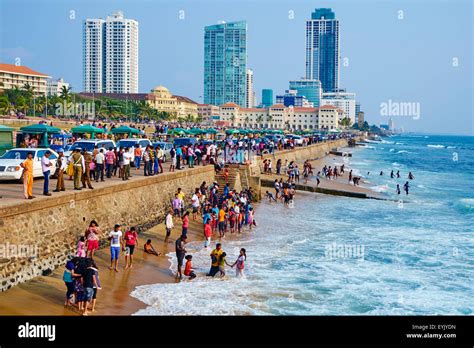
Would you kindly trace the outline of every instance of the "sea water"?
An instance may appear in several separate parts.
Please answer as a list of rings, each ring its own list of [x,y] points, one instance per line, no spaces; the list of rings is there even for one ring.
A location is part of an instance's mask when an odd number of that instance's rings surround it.
[[[281,204],[262,202],[256,210],[257,228],[232,241],[222,241],[230,263],[234,262],[241,247],[246,248],[248,257],[243,279],[236,278],[234,269],[227,268],[227,275],[222,279],[204,277],[210,266],[209,250],[204,249],[202,243],[190,242],[187,247],[199,275],[195,280],[176,283],[138,286],[131,294],[148,305],[137,315],[247,315],[432,315],[436,314],[473,315],[474,308],[474,142],[472,137],[411,135],[387,137],[380,143],[371,143],[365,148],[350,149],[354,156],[345,161],[337,158],[334,163],[345,163],[347,168],[362,176],[367,185],[390,200],[385,201],[359,199],[298,192],[292,209]],[[391,179],[389,175],[392,169],[401,173],[401,179]],[[403,193],[403,183],[410,181],[409,195]],[[399,182],[403,194],[398,196],[394,188]],[[174,255],[170,253],[171,269],[176,269]],[[407,180],[409,170],[416,176],[414,180]]]

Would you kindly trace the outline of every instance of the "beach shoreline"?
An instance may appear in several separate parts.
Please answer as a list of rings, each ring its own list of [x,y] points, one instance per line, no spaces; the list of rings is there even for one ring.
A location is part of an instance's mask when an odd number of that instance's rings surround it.
[[[99,275],[103,291],[99,290],[97,298],[96,312],[90,315],[131,315],[146,307],[146,304],[129,295],[137,286],[161,283],[177,283],[170,264],[167,254],[174,251],[174,242],[181,234],[181,219],[175,218],[175,225],[168,243],[163,243],[166,233],[164,224],[160,223],[140,233],[137,249],[134,255],[134,268],[130,270],[123,270],[124,260],[122,252],[119,261],[119,273],[109,270],[110,260],[110,254],[109,247],[104,247],[97,252],[95,259],[99,268]],[[5,315],[79,315],[77,310],[63,307],[66,289],[62,279],[63,267],[57,267],[51,275],[37,277],[25,283],[20,284],[0,294],[0,314]],[[188,241],[203,242],[203,229],[201,217],[196,221],[190,220],[190,226],[188,232]],[[326,164],[334,162],[338,156],[328,155],[312,162],[316,173]],[[143,245],[147,239],[151,239],[154,247],[161,255],[157,256],[146,254],[143,250]],[[237,237],[237,233],[232,234],[228,233],[223,241],[224,250],[226,241],[230,241]],[[210,252],[218,239],[217,231],[213,236]],[[280,177],[286,180],[286,175],[280,175]],[[258,207],[256,211],[258,221]],[[250,234],[246,231],[242,235]],[[265,173],[260,176],[266,177]],[[314,176],[311,181],[315,181]]]

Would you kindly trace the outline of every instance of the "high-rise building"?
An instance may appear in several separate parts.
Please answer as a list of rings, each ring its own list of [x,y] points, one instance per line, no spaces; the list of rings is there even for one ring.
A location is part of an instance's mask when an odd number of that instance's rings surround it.
[[[119,11],[104,19],[85,19],[83,26],[83,74],[84,91],[91,93],[138,93],[138,22],[132,19],[128,19],[124,18],[123,12]]]
[[[271,89],[262,89],[262,101],[261,103],[262,107],[269,107],[273,105],[273,90]]]
[[[320,80],[324,92],[331,92],[338,89],[339,83],[340,46],[339,37],[339,22],[335,17],[335,13],[329,8],[315,9],[311,16],[311,19],[306,22],[306,79]]]
[[[246,78],[246,107],[249,108],[253,108],[254,106],[254,101],[253,82],[253,70],[251,69],[247,69]]]
[[[355,123],[356,113],[355,111],[356,107],[356,93],[345,92],[345,90],[339,90],[336,92],[331,92],[323,93],[322,96],[321,105],[332,105],[341,109],[344,111],[343,118],[349,118],[351,123],[351,124]]]
[[[100,93],[105,92],[105,32],[104,28],[105,22],[103,19],[86,19],[83,24],[83,86],[84,92]]]
[[[364,112],[360,111],[357,114],[357,118],[358,128],[361,129],[363,128],[365,120],[364,117]]]
[[[355,109],[355,114],[358,115],[361,110],[361,106],[360,102],[357,102],[356,100]]]
[[[318,80],[303,79],[299,80],[289,81],[289,90],[297,90],[297,95],[306,97],[306,99],[316,107],[320,106],[321,97],[322,93],[321,86],[321,82]]]
[[[204,104],[221,105],[230,102],[235,103],[242,107],[246,105],[247,73],[247,24],[244,20],[239,22],[223,23],[205,27],[204,42]]]

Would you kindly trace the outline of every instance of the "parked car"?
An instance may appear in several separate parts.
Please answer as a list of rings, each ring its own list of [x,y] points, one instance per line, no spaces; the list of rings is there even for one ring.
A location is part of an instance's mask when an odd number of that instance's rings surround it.
[[[162,150],[163,148],[164,154],[163,162],[166,162],[168,158],[171,158],[170,152],[173,146],[173,144],[168,142],[156,142],[152,144],[155,149],[158,145],[159,145]]]
[[[117,142],[117,146],[118,148],[123,147],[124,149],[128,147],[129,148],[129,152],[132,156],[131,161],[131,165],[134,166],[134,161],[135,157],[134,150],[136,145],[137,145],[142,149],[142,155],[144,151],[147,146],[152,145],[151,141],[149,139],[133,138],[129,138],[127,139],[122,139]]]
[[[22,174],[23,170],[19,165],[26,159],[29,152],[33,152],[33,177],[43,177],[43,174],[41,166],[41,159],[48,150],[52,153],[49,158],[53,165],[51,173],[53,173],[58,155],[55,151],[49,148],[15,148],[6,152],[0,159],[0,180],[18,180],[22,183],[23,179]]]
[[[75,149],[79,148],[83,150],[85,150],[90,153],[92,153],[96,145],[97,145],[100,150],[104,145],[107,150],[111,147],[115,147],[115,142],[111,140],[93,139],[89,140],[79,140],[73,143],[71,146],[64,154],[67,157],[69,157]]]

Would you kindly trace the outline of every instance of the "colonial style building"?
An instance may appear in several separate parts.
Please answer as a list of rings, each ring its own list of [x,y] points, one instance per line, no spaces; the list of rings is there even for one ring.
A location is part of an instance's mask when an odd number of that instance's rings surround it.
[[[343,110],[330,105],[325,105],[318,108],[296,107],[287,107],[282,104],[276,104],[266,108],[242,108],[234,103],[227,103],[220,106],[220,120],[225,122],[232,127],[263,128],[288,129],[295,130],[330,130],[339,127],[339,120],[343,114]]]
[[[169,90],[165,87],[160,85],[161,86],[156,87],[148,94],[147,99],[148,104],[155,109],[159,111],[163,111],[167,112],[171,114],[177,118],[190,116],[194,117],[198,117],[198,104],[192,100],[186,97],[174,95],[171,94]]]

